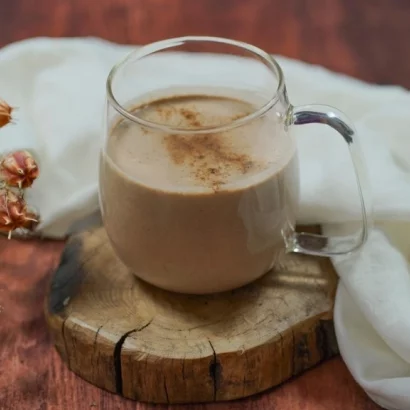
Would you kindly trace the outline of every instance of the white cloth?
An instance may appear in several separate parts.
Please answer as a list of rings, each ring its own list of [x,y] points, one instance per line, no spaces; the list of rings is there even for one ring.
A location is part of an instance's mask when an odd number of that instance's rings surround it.
[[[340,278],[335,307],[335,325],[341,354],[356,380],[376,402],[389,409],[410,409],[410,279],[407,259],[410,255],[410,92],[399,87],[370,85],[326,70],[282,57],[277,57],[285,73],[289,97],[293,104],[321,103],[335,106],[344,112],[354,121],[371,175],[376,226],[363,250],[353,257],[333,259]],[[40,159],[41,174],[30,192],[29,200],[40,210],[43,221],[41,228],[47,237],[63,237],[73,224],[98,210],[97,179],[99,150],[102,132],[106,77],[111,67],[132,49],[128,46],[117,45],[96,39],[55,39],[39,38],[16,43],[0,50],[0,96],[11,104],[19,107],[17,125],[0,129],[0,151],[18,148],[31,148]],[[325,224],[325,231],[334,233],[342,230],[334,222],[359,220],[356,188],[350,160],[340,138],[329,136],[327,127],[313,125],[296,128],[301,167],[302,201],[300,223],[310,222]]]

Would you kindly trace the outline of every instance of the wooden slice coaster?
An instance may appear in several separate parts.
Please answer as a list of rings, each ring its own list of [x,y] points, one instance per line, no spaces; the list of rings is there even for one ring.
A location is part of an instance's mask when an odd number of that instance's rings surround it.
[[[97,229],[72,237],[68,242],[60,264],[52,279],[46,310],[47,321],[58,352],[71,370],[94,385],[135,400],[157,403],[186,403],[230,400],[245,397],[268,389],[338,353],[333,327],[332,314],[337,278],[329,259],[293,254],[284,255],[276,269],[254,283],[233,291],[207,296],[180,295],[160,290],[137,279],[121,263],[114,254],[103,228]]]

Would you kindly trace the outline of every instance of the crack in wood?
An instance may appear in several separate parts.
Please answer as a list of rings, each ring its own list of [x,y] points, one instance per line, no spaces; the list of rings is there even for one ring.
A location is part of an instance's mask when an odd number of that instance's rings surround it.
[[[302,333],[299,338],[297,345],[296,352],[298,359],[300,359],[300,369],[298,369],[298,373],[301,371],[306,370],[309,366],[311,362],[311,356],[309,348],[309,345],[308,334],[304,333]]]
[[[246,367],[244,370],[243,379],[242,384],[243,382],[243,393],[242,393],[245,398],[247,382],[247,373],[249,366],[248,358],[247,353],[246,351],[243,352],[245,359]]]
[[[105,323],[100,326],[97,329],[93,344],[92,353],[92,363],[94,363],[98,368],[98,364],[100,355],[97,348],[97,339],[99,335],[99,333],[102,328],[106,323]]]
[[[169,404],[170,403],[168,391],[166,382],[166,378],[164,376],[164,389],[167,403]]]
[[[101,329],[104,325],[100,325],[102,326],[99,326],[96,332],[96,333],[93,344],[93,351],[95,351],[95,348],[97,341],[98,336]]]
[[[133,329],[123,334],[115,345],[113,354],[114,364],[114,369],[116,389],[117,394],[123,395],[123,390],[122,369],[121,356],[123,344],[124,344],[127,337],[134,333],[138,333],[146,328],[152,323],[153,319],[152,319],[147,323],[139,328]]]
[[[316,344],[322,360],[326,360],[340,353],[339,352],[337,341],[335,334],[333,322],[330,320],[320,320],[316,328]]]
[[[292,368],[291,371],[291,375],[294,376],[295,374],[296,369],[295,356],[295,336],[294,329],[291,327],[290,329],[292,337],[292,350],[291,348],[292,355],[291,364]]]
[[[211,378],[213,382],[213,401],[216,401],[217,397],[217,392],[221,374],[222,370],[221,365],[218,360],[215,349],[214,348],[212,343],[209,339],[208,341],[213,353],[213,359],[210,365],[209,369],[209,373]]]
[[[278,332],[280,339],[280,363],[287,362],[284,360],[285,356],[286,358],[284,349],[285,347],[285,342],[284,337],[281,331],[278,331]],[[283,379],[283,369],[282,364],[279,368],[281,374],[280,379]]]

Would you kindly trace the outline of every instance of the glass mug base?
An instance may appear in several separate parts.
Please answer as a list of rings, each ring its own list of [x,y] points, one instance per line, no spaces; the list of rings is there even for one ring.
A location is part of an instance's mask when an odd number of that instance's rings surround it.
[[[235,290],[256,281],[274,269],[280,259],[286,252],[284,246],[280,245],[275,249],[270,249],[262,254],[253,256],[247,255],[234,260],[225,255],[224,264],[219,260],[211,266],[204,267],[192,260],[187,262],[180,268],[172,264],[162,265],[149,258],[141,258],[138,264],[135,256],[131,258],[122,252],[123,248],[117,247],[110,241],[116,255],[135,277],[151,285],[164,290],[176,293],[196,295],[203,295],[212,294]],[[162,256],[158,255],[157,261],[161,261]]]
[[[184,293],[212,293],[235,289],[255,280],[269,271],[279,252],[284,250],[325,256],[348,253],[360,248],[366,240],[369,222],[367,213],[368,199],[366,195],[367,177],[360,152],[355,144],[353,128],[338,110],[316,106],[295,109],[289,102],[280,65],[270,56],[254,46],[231,40],[206,37],[186,37],[159,42],[138,49],[113,68],[107,82],[106,130],[100,160],[100,205],[107,234],[118,256],[138,277],[158,287]],[[326,247],[320,250],[309,244],[316,243],[319,235],[297,234],[294,230],[299,202],[299,172],[296,142],[290,130],[293,125],[316,123],[328,124],[343,137],[351,152],[361,200],[363,223],[361,229],[350,238],[325,238]]]

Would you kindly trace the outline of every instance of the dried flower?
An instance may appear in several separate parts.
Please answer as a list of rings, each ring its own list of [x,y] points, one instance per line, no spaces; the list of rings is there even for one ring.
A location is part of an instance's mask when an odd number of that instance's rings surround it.
[[[35,179],[38,177],[39,173],[38,167],[36,162],[32,156],[28,151],[16,151],[4,157],[0,164],[0,178],[4,180],[6,184],[13,187],[17,187],[21,189],[30,187]]]
[[[9,238],[14,230],[21,229],[33,230],[39,221],[37,215],[33,212],[27,210],[27,206],[23,197],[17,195],[12,191],[8,189],[2,189],[0,192],[0,232],[8,234]]]
[[[40,222],[39,217],[36,213],[27,211],[24,216],[24,224],[20,227],[30,231],[34,231],[37,226]]]
[[[31,187],[34,181],[39,176],[39,171],[38,166],[32,155],[27,151],[24,150],[11,153],[0,159],[0,233],[7,233],[10,240],[12,232],[18,230],[29,231],[33,231],[39,223],[39,217],[33,210],[28,209],[24,197],[24,189]],[[8,124],[13,122],[12,113],[16,108],[11,107],[4,101],[0,99],[0,129]]]
[[[11,190],[3,189],[0,192],[0,230],[7,233],[11,232],[15,227],[16,224],[15,221],[21,221],[24,205],[21,198],[20,198],[14,193]],[[19,225],[19,222],[16,223]]]
[[[0,99],[0,128],[10,123],[12,119],[12,114],[13,108],[9,106],[6,102]]]

